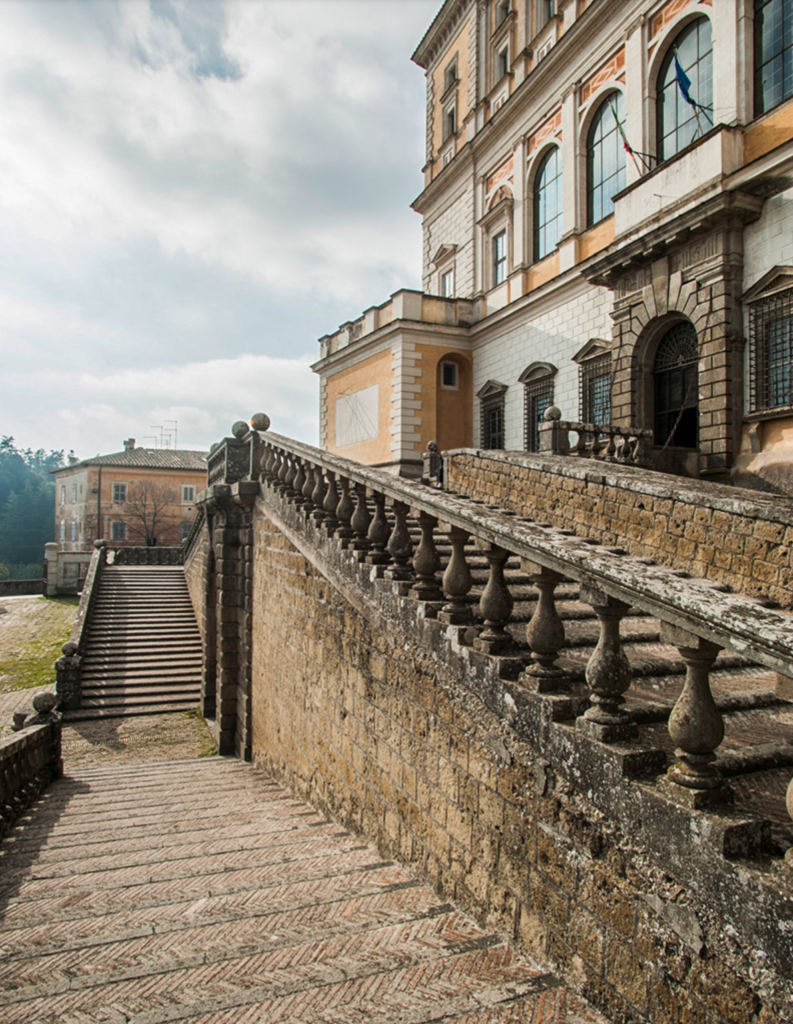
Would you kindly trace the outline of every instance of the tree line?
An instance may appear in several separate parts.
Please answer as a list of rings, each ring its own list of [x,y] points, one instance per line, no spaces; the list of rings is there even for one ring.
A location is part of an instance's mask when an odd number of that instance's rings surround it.
[[[41,578],[45,543],[55,539],[55,482],[49,471],[64,466],[64,451],[24,448],[17,447],[14,437],[4,435],[0,443],[0,579]]]

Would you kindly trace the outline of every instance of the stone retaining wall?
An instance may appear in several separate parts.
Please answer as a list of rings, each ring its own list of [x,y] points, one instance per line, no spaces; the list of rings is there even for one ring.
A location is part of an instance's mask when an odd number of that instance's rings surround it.
[[[449,645],[422,643],[425,625],[414,601],[410,606],[417,621],[400,621],[397,601],[379,616],[351,570],[340,585],[331,545],[298,549],[296,524],[283,523],[259,499],[253,516],[252,747],[254,761],[339,821],[375,840],[383,853],[413,864],[439,891],[506,932],[539,958],[555,963],[589,1000],[620,1022],[650,1021],[654,1024],[775,1024],[784,1019],[789,982],[776,975],[751,928],[791,903],[790,879],[781,865],[777,892],[744,859],[738,867],[708,845],[714,840],[703,833],[694,843],[684,826],[648,805],[633,830],[593,800],[592,791],[609,785],[616,793],[627,785],[594,769],[588,793],[572,785],[547,736],[564,734],[558,752],[579,742],[574,730],[548,724],[537,727],[538,744],[528,743],[462,685]],[[685,872],[670,871],[656,853],[674,847]],[[630,787],[639,809],[644,798],[640,784]],[[654,852],[645,841],[653,828],[658,832]],[[731,927],[725,927],[725,899],[730,905]]]
[[[207,577],[211,548],[209,530],[205,522],[200,532],[191,537],[192,542],[184,555],[184,572],[193,608],[202,638],[206,635]]]
[[[622,546],[632,555],[649,557],[700,577],[726,584],[739,593],[768,597],[788,609],[793,607],[793,500],[786,498],[633,468],[571,457],[457,450],[444,454],[446,489],[598,540],[606,546]]]
[[[4,580],[0,581],[0,597],[19,596],[30,596],[43,595],[46,581],[42,580]]]

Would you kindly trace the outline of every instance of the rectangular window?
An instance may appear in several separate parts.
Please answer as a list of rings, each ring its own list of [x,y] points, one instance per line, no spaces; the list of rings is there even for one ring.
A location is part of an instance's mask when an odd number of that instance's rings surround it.
[[[509,51],[508,46],[502,49],[498,54],[497,59],[497,76],[496,81],[499,81],[507,75],[509,71]]]
[[[118,503],[124,503],[127,499],[127,485],[123,483],[113,483],[113,502]]]
[[[445,361],[441,363],[441,388],[458,390],[458,367],[456,363]]]
[[[191,485],[182,485],[182,503],[193,503],[195,499],[195,487]]]
[[[540,0],[539,4],[538,21],[537,30],[541,29],[556,13],[556,4],[555,0]]]
[[[454,293],[454,270],[445,271],[441,276],[441,295],[444,297],[452,297]]]
[[[76,483],[72,483],[72,504],[75,504],[77,499],[77,487]]]
[[[504,394],[499,394],[482,401],[480,410],[481,414],[480,430],[481,436],[481,447],[485,449],[503,449],[505,445],[504,422]]]
[[[772,410],[793,405],[793,290],[786,290],[750,305],[749,356],[751,412]]]
[[[553,403],[553,380],[547,377],[525,384],[524,407],[524,438],[526,451],[539,452],[539,425],[543,422],[545,412]]]
[[[496,17],[495,22],[497,28],[504,23],[510,11],[510,0],[499,0],[496,7]]]
[[[456,103],[444,109],[443,136],[444,140],[456,134],[457,127],[456,122]]]
[[[60,540],[65,542],[66,534],[66,524],[65,520],[61,520],[60,525]]]
[[[611,357],[609,353],[584,362],[580,368],[581,398],[581,422],[599,425],[610,424],[611,414]]]
[[[457,58],[455,57],[447,66],[444,72],[444,93],[448,91],[457,81]]]
[[[186,540],[190,533],[192,529],[192,522],[182,522],[180,526],[180,538],[183,543]]]
[[[126,523],[124,522],[116,521],[112,523],[112,541],[126,541]]]
[[[61,485],[60,492],[60,504],[63,505],[66,503],[66,489],[65,485]]]
[[[71,540],[73,543],[76,539],[76,523],[72,521],[71,526]]]
[[[507,265],[507,235],[506,230],[503,230],[493,237],[492,242],[493,270],[493,285],[494,287],[502,283],[506,280]]]

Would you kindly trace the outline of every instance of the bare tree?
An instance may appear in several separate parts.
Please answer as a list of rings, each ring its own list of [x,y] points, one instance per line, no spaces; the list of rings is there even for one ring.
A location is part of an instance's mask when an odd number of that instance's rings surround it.
[[[178,542],[180,515],[180,505],[178,496],[170,486],[158,481],[141,480],[131,483],[128,488],[124,518],[127,524],[128,533],[148,546],[154,546],[158,544]]]

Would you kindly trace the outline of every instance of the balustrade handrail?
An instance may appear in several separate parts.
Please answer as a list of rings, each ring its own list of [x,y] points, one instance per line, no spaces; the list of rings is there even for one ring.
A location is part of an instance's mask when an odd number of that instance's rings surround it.
[[[639,609],[686,633],[746,656],[785,675],[793,676],[793,615],[767,607],[708,582],[631,556],[621,548],[608,548],[550,526],[530,521],[493,507],[476,508],[472,500],[431,489],[274,433],[260,433],[263,464],[267,448],[285,452],[400,503],[547,569],[602,592],[610,598]]]

